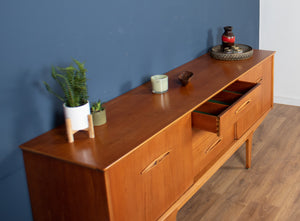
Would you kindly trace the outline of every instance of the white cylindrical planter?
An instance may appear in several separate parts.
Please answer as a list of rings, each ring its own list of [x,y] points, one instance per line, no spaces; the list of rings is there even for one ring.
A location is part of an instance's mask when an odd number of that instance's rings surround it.
[[[65,119],[70,119],[71,121],[72,130],[81,130],[85,129],[89,127],[88,118],[89,113],[90,115],[90,106],[89,102],[81,106],[75,107],[67,107],[64,102],[64,104],[63,104]]]

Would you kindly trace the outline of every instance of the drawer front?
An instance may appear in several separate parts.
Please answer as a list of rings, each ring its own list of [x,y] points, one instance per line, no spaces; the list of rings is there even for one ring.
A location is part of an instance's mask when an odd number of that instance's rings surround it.
[[[184,193],[189,186],[193,184],[192,161],[192,149],[191,118],[190,115],[183,118],[160,133],[139,147],[133,152],[108,169],[107,173],[109,194],[108,198],[112,215],[112,220],[156,220],[168,208],[172,205],[180,195]]]
[[[252,108],[257,106],[257,104],[261,104],[260,98],[261,92],[261,86],[260,84],[256,84],[249,92],[242,97],[240,98],[238,102],[231,107],[227,114],[230,114],[231,115],[233,120],[236,121],[243,117],[244,117],[244,113],[250,111],[248,110],[252,110]]]
[[[248,96],[246,96],[242,103],[239,107],[235,108],[236,119],[235,130],[235,139],[239,139],[257,120],[262,114],[263,112],[261,101],[262,92],[262,88],[260,84],[257,89],[252,93]]]
[[[249,83],[251,82],[236,81],[221,92],[192,112],[192,119],[193,127],[215,133],[219,136],[223,136],[224,131],[229,127],[235,123],[245,111],[249,109],[257,102],[258,102],[256,96],[254,96],[257,92],[258,88],[261,84]]]
[[[263,63],[256,65],[256,66],[243,75],[239,80],[244,81],[258,83],[260,83],[263,77],[264,73],[264,63]]]
[[[242,81],[247,81],[251,82],[260,83],[262,88],[261,98],[262,102],[261,104],[262,106],[262,111],[263,113],[268,110],[273,106],[273,61],[273,57],[270,57],[250,70],[244,75],[239,79]]]
[[[229,146],[234,140],[234,126],[232,125],[226,129],[222,136],[219,136],[215,133],[210,132],[202,130],[193,129],[193,156],[194,176],[196,179],[209,169],[210,166],[217,161],[221,154],[225,152]]]

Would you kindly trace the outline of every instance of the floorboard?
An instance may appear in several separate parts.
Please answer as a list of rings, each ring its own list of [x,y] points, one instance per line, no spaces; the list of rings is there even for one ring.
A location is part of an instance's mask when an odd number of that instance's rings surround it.
[[[281,221],[283,220],[296,221],[300,220],[300,107],[278,104],[274,104],[274,108],[254,134],[253,140],[252,159],[252,165],[251,169],[245,169],[245,144],[240,148],[219,170],[181,209],[178,213],[177,217],[177,221],[231,221],[264,220]]]

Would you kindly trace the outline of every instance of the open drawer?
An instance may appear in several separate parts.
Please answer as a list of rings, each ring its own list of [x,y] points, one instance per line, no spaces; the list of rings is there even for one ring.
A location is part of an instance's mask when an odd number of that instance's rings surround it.
[[[260,98],[257,94],[261,91],[259,90],[260,84],[248,82],[241,81],[237,81],[232,84],[213,97],[205,103],[192,112],[192,121],[193,127],[215,133],[219,136],[221,136],[227,128],[237,122],[246,112],[248,113],[253,109],[257,110],[257,103],[260,103]],[[249,124],[254,123],[251,121],[247,122],[242,122]],[[243,128],[247,128],[249,125],[243,125]],[[239,132],[241,135],[242,131]]]

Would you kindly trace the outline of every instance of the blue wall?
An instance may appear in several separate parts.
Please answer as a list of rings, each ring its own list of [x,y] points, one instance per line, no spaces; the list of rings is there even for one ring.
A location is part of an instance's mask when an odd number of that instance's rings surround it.
[[[61,104],[51,95],[46,92],[41,82],[44,80],[53,83],[50,77],[51,65],[60,66],[69,66],[72,57],[82,61],[86,61],[90,100],[100,99],[107,101],[147,81],[150,75],[164,73],[205,53],[212,46],[219,44],[223,26],[232,25],[238,42],[258,48],[259,12],[259,0],[126,0],[115,0],[109,1],[89,0],[85,1],[77,0],[27,0],[13,0],[0,2],[0,23],[1,109],[0,182],[0,220],[32,220],[31,211],[22,156],[18,146],[22,143],[40,134],[45,132],[63,121]]]

